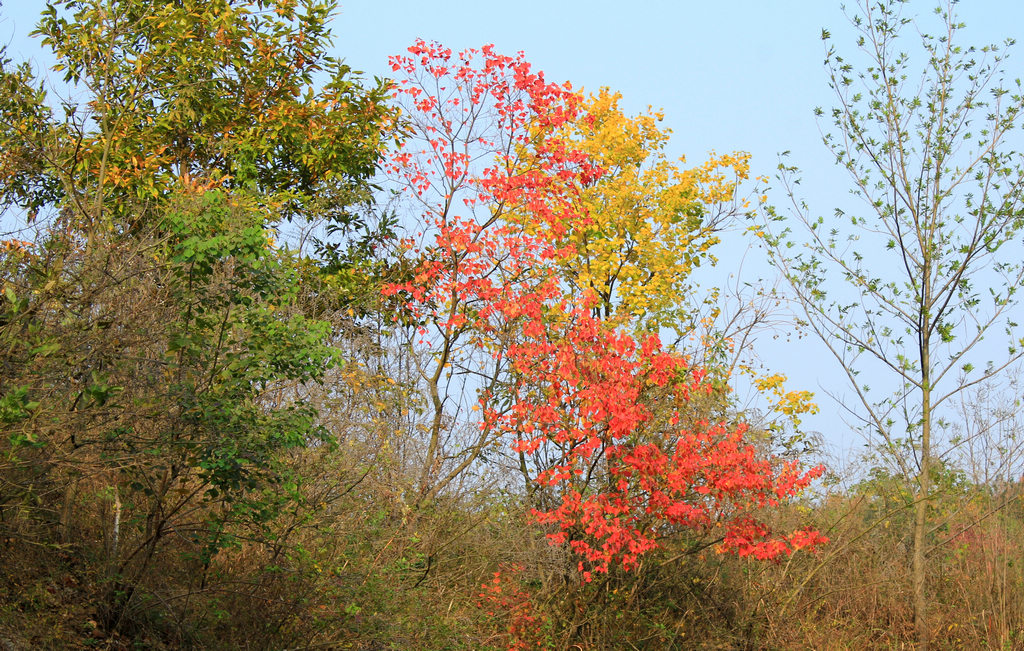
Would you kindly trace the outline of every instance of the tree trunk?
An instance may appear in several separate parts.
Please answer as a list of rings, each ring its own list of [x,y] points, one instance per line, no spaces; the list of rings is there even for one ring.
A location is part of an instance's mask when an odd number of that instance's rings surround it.
[[[917,493],[915,497],[915,516],[913,528],[913,549],[912,570],[915,634],[919,649],[924,650],[928,648],[930,640],[930,631],[927,614],[925,537],[927,521],[928,497],[930,490],[930,470],[931,460],[930,441],[932,421],[930,375],[928,366],[930,362],[926,341],[922,355],[922,420],[920,469],[917,479]]]

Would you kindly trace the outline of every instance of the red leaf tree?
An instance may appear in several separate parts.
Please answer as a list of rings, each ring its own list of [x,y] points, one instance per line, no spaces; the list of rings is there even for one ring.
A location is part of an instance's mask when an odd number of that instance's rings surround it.
[[[419,208],[419,231],[404,243],[417,271],[411,281],[386,287],[387,296],[400,296],[418,332],[410,344],[421,349],[434,366],[421,372],[441,415],[446,399],[436,381],[454,363],[475,358],[481,414],[479,448],[501,438],[523,457],[544,450],[553,461],[533,477],[534,489],[546,492],[532,512],[553,543],[568,545],[577,554],[584,581],[616,564],[628,570],[666,534],[686,528],[718,541],[718,550],[769,559],[826,541],[811,529],[778,536],[756,519],[756,512],[797,494],[824,471],[819,467],[804,471],[796,463],[764,458],[745,440],[746,426],[680,418],[695,394],[712,391],[703,369],[691,367],[685,357],[664,347],[654,333],[639,339],[618,321],[614,326],[601,320],[594,294],[574,295],[559,274],[559,261],[574,254],[563,234],[590,224],[577,196],[604,171],[560,135],[568,121],[583,120],[580,97],[568,86],[549,83],[522,58],[498,55],[489,47],[456,54],[436,44],[417,42],[406,56],[392,57],[392,68],[400,77],[393,91],[406,121],[408,138],[386,160],[385,170]],[[438,485],[425,474],[421,490]],[[438,459],[428,458],[423,467],[438,467]]]

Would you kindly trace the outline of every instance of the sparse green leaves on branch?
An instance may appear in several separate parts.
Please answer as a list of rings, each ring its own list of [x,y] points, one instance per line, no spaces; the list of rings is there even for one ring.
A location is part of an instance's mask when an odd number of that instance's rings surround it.
[[[988,381],[1020,360],[1019,335],[1011,314],[1024,274],[1020,241],[1024,224],[1024,166],[1011,132],[1020,128],[1024,98],[1019,81],[1004,86],[1005,46],[961,47],[954,2],[944,4],[928,26],[909,17],[905,1],[859,2],[851,21],[857,35],[857,54],[842,56],[826,30],[826,67],[837,104],[827,113],[833,126],[823,137],[838,166],[849,174],[853,204],[836,209],[833,218],[819,217],[797,195],[797,171],[783,162],[779,177],[791,199],[789,211],[767,210],[770,255],[787,280],[806,319],[848,374],[866,433],[882,439],[887,462],[915,485],[914,562],[915,615],[919,643],[928,644],[925,562],[931,544],[926,533],[930,502],[938,497],[931,474],[944,449],[939,434],[941,413],[967,388]],[[870,369],[875,377],[888,375],[890,394],[878,398],[856,375]],[[982,340],[995,338],[1005,330],[1006,344],[995,349]]]

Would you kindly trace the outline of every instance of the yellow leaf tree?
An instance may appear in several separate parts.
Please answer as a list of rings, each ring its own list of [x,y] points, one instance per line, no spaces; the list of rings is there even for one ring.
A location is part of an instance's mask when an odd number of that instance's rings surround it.
[[[688,352],[710,371],[716,391],[699,402],[693,419],[724,418],[743,409],[731,391],[738,372],[758,397],[758,430],[784,444],[800,442],[800,416],[818,411],[811,392],[786,389],[784,375],[775,374],[749,359],[754,331],[769,319],[774,301],[768,293],[738,301],[734,309],[722,309],[729,300],[717,287],[699,287],[693,273],[698,267],[717,264],[713,251],[723,230],[749,210],[752,191],[743,188],[750,179],[750,153],[709,154],[705,162],[689,168],[685,158],[671,160],[666,153],[672,130],[662,126],[663,112],[650,109],[632,117],[621,108],[622,94],[604,88],[582,99],[580,116],[560,129],[561,147],[584,155],[603,172],[582,187],[565,188],[575,195],[574,215],[586,215],[586,228],[565,228],[528,218],[529,210],[511,214],[533,233],[545,228],[561,250],[562,281],[583,301],[590,300],[605,326],[651,332],[670,330],[690,343]],[[526,177],[543,167],[542,158],[522,147],[518,153],[519,172]]]
[[[604,89],[584,99],[581,117],[562,129],[566,146],[581,152],[603,169],[605,173],[580,190],[578,212],[588,216],[589,227],[552,234],[569,253],[562,261],[565,280],[581,293],[596,298],[595,310],[612,326],[631,321],[640,329],[654,331],[665,326],[685,333],[693,330],[694,315],[690,277],[695,267],[716,262],[709,249],[718,242],[717,233],[726,221],[744,210],[747,202],[738,196],[740,184],[749,178],[749,154],[740,152],[724,155],[710,154],[706,163],[687,169],[684,158],[672,162],[664,153],[672,131],[659,125],[663,113],[651,110],[631,118],[620,107],[621,94]],[[536,162],[525,156],[519,162],[527,170]]]

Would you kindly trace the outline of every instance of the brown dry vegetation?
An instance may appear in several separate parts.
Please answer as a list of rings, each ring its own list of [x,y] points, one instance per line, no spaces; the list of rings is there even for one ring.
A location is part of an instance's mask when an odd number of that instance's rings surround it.
[[[47,33],[92,94],[90,120],[55,118],[32,75],[0,54],[0,198],[6,217],[25,227],[5,233],[0,263],[0,649],[671,649],[913,649],[916,638],[912,583],[913,480],[878,467],[831,477],[808,496],[761,514],[777,532],[813,526],[831,538],[821,550],[764,562],[717,553],[718,536],[664,526],[656,548],[629,572],[616,568],[585,583],[569,550],[551,545],[528,511],[552,495],[526,494],[519,457],[433,403],[407,335],[417,326],[408,313],[381,298],[381,283],[409,277],[410,262],[392,256],[393,224],[369,201],[373,168],[382,142],[396,133],[383,91],[322,60],[330,2],[299,21],[284,1],[255,3],[246,23],[223,2],[190,0],[179,22],[155,22],[153,2],[102,2],[66,2],[69,25],[51,21]],[[930,638],[936,648],[1024,649],[1024,508],[1013,410],[979,393],[977,404],[964,406],[966,452],[933,471],[926,543]],[[109,56],[160,41],[191,44],[191,64],[210,63],[206,76],[151,60],[119,69]],[[314,86],[295,61],[320,64],[344,90],[329,119],[301,91]],[[687,405],[686,419],[741,418],[724,389]],[[335,230],[312,251],[272,245],[268,238],[328,224]],[[272,129],[235,119],[242,101],[255,103]],[[244,42],[267,55],[221,60],[226,44]],[[74,49],[85,35],[98,35],[105,50]],[[757,434],[764,452],[780,447],[767,429]],[[134,156],[158,151],[161,157],[142,165]],[[104,177],[104,165],[117,163],[121,177]],[[329,136],[309,134],[313,118]],[[232,15],[221,32],[208,27]]]

